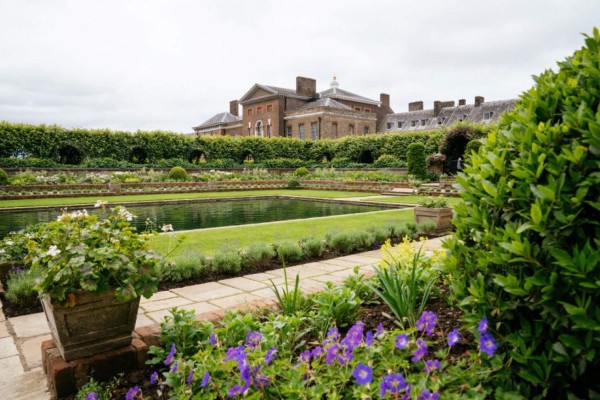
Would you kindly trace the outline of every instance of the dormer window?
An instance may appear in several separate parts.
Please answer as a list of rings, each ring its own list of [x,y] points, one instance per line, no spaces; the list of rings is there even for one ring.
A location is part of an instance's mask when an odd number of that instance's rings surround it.
[[[494,113],[495,112],[492,111],[484,113],[484,118],[482,119],[486,120],[489,120],[493,118]]]
[[[446,118],[444,117],[438,117],[437,120],[438,124],[440,125],[444,123]]]
[[[411,123],[411,127],[416,127],[418,123],[418,120],[412,120]]]
[[[404,127],[405,122],[403,121],[398,121],[397,123],[397,127],[400,129]]]
[[[421,119],[420,122],[421,126],[426,126],[427,122],[428,124],[428,119]]]
[[[392,127],[392,123],[387,123],[387,128],[389,131]]]

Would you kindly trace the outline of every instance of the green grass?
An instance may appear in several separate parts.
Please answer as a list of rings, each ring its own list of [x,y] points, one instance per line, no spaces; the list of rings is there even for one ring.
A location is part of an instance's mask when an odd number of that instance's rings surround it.
[[[162,234],[152,239],[151,247],[164,255],[175,246],[176,241],[173,236],[180,235],[183,239],[177,248],[170,255],[175,255],[189,247],[198,248],[203,254],[210,255],[227,245],[236,249],[247,246],[254,242],[261,242],[274,243],[286,239],[299,240],[303,237],[324,238],[327,232],[338,229],[344,230],[359,229],[365,229],[371,226],[410,221],[414,221],[413,209],[407,210],[389,210],[364,213],[306,219],[239,226],[196,230],[167,235]]]
[[[156,201],[167,200],[196,199],[234,197],[244,197],[266,195],[287,195],[308,197],[329,198],[358,197],[367,197],[376,195],[377,194],[363,192],[312,190],[290,190],[281,189],[277,190],[230,191],[224,192],[183,193],[132,195],[112,196],[104,196],[101,194],[85,197],[61,198],[25,199],[11,200],[4,200],[0,201],[0,208],[48,206],[87,205],[92,205],[98,200],[105,200],[112,204],[131,202]]]
[[[402,204],[418,204],[421,200],[431,196],[390,196],[385,198],[381,197],[374,198],[367,200],[370,202],[395,203]],[[461,200],[460,198],[452,197],[446,197],[449,206],[451,207],[459,203]]]

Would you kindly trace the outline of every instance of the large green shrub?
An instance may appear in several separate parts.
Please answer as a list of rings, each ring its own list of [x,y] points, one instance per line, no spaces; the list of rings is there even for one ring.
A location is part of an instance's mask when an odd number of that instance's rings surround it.
[[[0,185],[7,185],[9,180],[7,173],[2,169],[0,169]]]
[[[407,159],[408,174],[412,174],[421,179],[427,177],[427,164],[425,152],[425,146],[421,143],[412,143],[408,146]]]
[[[451,173],[456,173],[457,169],[457,162],[460,157],[464,161],[467,146],[469,142],[475,139],[478,139],[487,135],[489,128],[484,128],[480,125],[467,122],[460,122],[449,128],[443,138],[440,144],[440,152],[446,156],[444,167],[444,171]]]
[[[502,347],[509,352],[512,376],[507,382],[516,385],[526,398],[598,398],[600,389],[600,237],[600,33],[596,28],[592,37],[587,37],[586,46],[559,64],[559,72],[548,70],[536,79],[536,86],[524,93],[515,110],[503,117],[499,131],[491,133],[465,170],[457,179],[464,201],[455,207],[456,235],[445,244],[451,254],[447,265],[454,271],[454,290],[473,325],[478,318],[489,314],[497,322],[492,328],[503,340]]]
[[[173,167],[170,171],[168,175],[169,179],[175,180],[178,181],[186,181],[188,177],[187,171],[184,168],[180,167]]]

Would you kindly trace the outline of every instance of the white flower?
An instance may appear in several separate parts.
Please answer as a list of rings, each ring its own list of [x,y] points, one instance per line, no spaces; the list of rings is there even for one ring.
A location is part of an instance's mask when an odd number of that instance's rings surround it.
[[[173,227],[172,224],[166,224],[162,226],[161,230],[166,233],[166,232],[171,231],[173,231]]]
[[[9,240],[5,242],[6,245],[11,246],[15,243],[14,242],[10,240]]]
[[[97,200],[97,201],[94,206],[96,208],[102,207],[104,208],[107,204],[109,202],[102,200]]]
[[[118,212],[120,216],[124,217],[126,220],[127,221],[132,221],[135,216],[124,208],[120,208]]]
[[[58,249],[56,245],[51,245],[49,249],[46,254],[46,255],[54,257],[62,252]]]
[[[0,249],[0,254],[5,253],[5,250],[4,249]]]

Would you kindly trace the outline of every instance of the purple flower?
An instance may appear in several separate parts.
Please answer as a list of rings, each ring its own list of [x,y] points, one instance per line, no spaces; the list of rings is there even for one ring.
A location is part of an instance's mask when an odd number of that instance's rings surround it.
[[[125,400],[134,400],[140,392],[140,388],[137,386],[133,386],[135,387],[130,388],[127,393],[125,398],[127,399]]]
[[[327,334],[327,339],[325,342],[325,343],[329,343],[337,341],[340,337],[339,331],[336,326],[334,326],[330,328]]]
[[[411,385],[407,385],[406,388],[405,393],[402,397],[401,400],[410,400],[411,394]]]
[[[403,389],[407,387],[406,382],[402,374],[399,373],[395,374],[390,374],[383,377],[380,386],[380,398],[386,397],[385,396],[388,391],[393,394],[399,393]]]
[[[351,351],[355,350],[353,349],[358,346],[362,340],[363,336],[364,324],[360,321],[353,325],[349,330],[345,338],[340,343],[345,346]]]
[[[423,359],[423,358],[427,353],[427,344],[424,340],[418,339],[417,342],[417,348],[413,353],[413,358],[410,360],[413,362],[417,362]]]
[[[215,345],[217,344],[217,337],[215,333],[211,333],[209,337],[209,343],[214,346]]]
[[[203,388],[207,386],[210,380],[210,375],[208,371],[206,371],[202,379],[201,383],[201,387]]]
[[[305,350],[307,351],[302,352],[299,357],[302,362],[307,363],[310,361],[311,357],[312,354],[310,350]]]
[[[98,393],[94,392],[89,392],[91,393],[88,393],[85,399],[86,400],[98,400]]]
[[[440,362],[437,360],[428,360],[426,361],[425,362],[424,371],[427,373],[432,372],[432,371],[441,369]]]
[[[396,337],[396,347],[401,350],[405,349],[408,346],[409,342],[408,336],[405,334],[401,334],[397,336]]]
[[[478,328],[479,333],[483,334],[487,332],[488,328],[488,321],[487,317],[485,317],[481,319],[479,323]]]
[[[262,336],[259,332],[255,332],[249,331],[246,337],[245,344],[246,347],[251,348],[255,348],[259,346],[260,346],[260,342],[262,338]]]
[[[241,353],[245,353],[243,346],[240,346],[236,347],[232,347],[227,350],[226,355],[224,361],[236,361],[240,357]]]
[[[437,316],[434,312],[424,311],[421,316],[416,322],[416,326],[417,330],[426,332],[427,336],[431,336],[435,327],[437,319]]]
[[[176,350],[174,342],[171,347],[170,351],[164,362],[165,365],[169,365],[172,363]]]
[[[460,335],[458,329],[453,329],[448,335],[447,342],[450,347],[454,346],[456,344],[461,340]]]
[[[320,346],[316,346],[312,351],[311,356],[313,359],[318,358],[325,353],[322,347]]]
[[[332,365],[337,358],[338,356],[337,354],[339,347],[338,345],[333,345],[329,347],[328,347],[326,351],[326,364],[328,365]]]
[[[175,361],[172,366],[171,370],[169,371],[172,373],[176,373],[178,369],[178,365],[177,361]]]
[[[379,323],[376,329],[375,336],[378,337],[382,335],[384,328],[382,323]]]
[[[156,371],[152,373],[150,377],[150,384],[154,385],[155,384],[158,382],[158,374]]]
[[[228,397],[232,398],[233,397],[237,396],[239,394],[243,394],[247,388],[246,389],[239,385],[235,385],[229,389],[228,393]]]
[[[374,341],[374,337],[372,331],[368,331],[365,338],[365,345],[369,347],[370,346],[372,345]]]
[[[189,386],[193,381],[194,375],[194,371],[195,370],[191,369],[186,381]]]
[[[480,350],[483,352],[487,353],[489,357],[493,356],[498,347],[498,346],[494,339],[492,335],[488,333],[486,333],[480,336],[479,342]]]
[[[372,372],[373,374],[372,368],[362,363],[359,363],[354,370],[352,375],[358,384],[362,385],[370,383],[372,380]]]
[[[278,352],[276,348],[277,347],[271,347],[267,352],[265,356],[265,364],[268,365],[270,364],[277,354]]]
[[[417,400],[439,400],[440,396],[438,392],[431,392],[427,390],[423,390]]]

